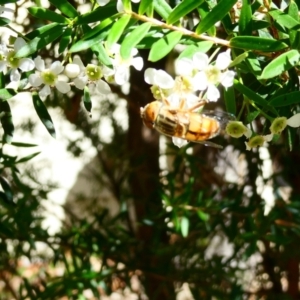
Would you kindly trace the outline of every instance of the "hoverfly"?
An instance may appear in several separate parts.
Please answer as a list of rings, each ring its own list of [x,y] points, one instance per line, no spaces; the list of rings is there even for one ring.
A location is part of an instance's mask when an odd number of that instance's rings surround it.
[[[181,101],[178,108],[173,108],[167,99],[163,99],[163,101],[154,101],[148,104],[144,108],[140,108],[141,117],[144,123],[147,127],[156,129],[159,132],[167,136],[180,138],[192,142],[204,144],[205,145],[222,149],[222,146],[206,140],[216,137],[225,128],[228,122],[235,119],[234,115],[224,112],[206,111],[196,112],[195,110],[202,106],[207,102],[201,101],[192,107],[187,109],[183,108],[185,104],[184,100]]]

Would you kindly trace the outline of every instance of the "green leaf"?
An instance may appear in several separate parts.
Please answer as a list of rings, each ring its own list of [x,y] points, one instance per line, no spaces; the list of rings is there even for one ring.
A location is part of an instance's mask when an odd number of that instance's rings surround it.
[[[243,0],[242,2],[241,15],[240,13],[239,24],[239,31],[241,35],[250,35],[252,32],[252,13],[251,4],[250,0]]]
[[[82,15],[78,17],[75,23],[77,25],[87,24],[105,20],[106,19],[116,15],[115,17],[117,17],[118,12],[116,8],[116,4],[113,0],[106,5],[102,7],[99,7],[93,11]]]
[[[166,21],[168,25],[169,24],[173,24],[179,20],[180,18],[184,17],[189,13],[199,6],[201,5],[201,3],[205,0],[197,0],[199,1],[191,0],[184,0],[178,4],[169,15]]]
[[[97,43],[105,39],[112,25],[113,24],[109,24],[109,25],[101,29],[98,33],[98,34],[91,38],[90,39],[80,40],[78,42],[71,46],[71,47],[69,50],[70,53],[79,52],[90,48]]]
[[[272,60],[264,69],[259,79],[259,80],[272,78],[279,75],[293,67],[299,63],[299,52],[296,50],[291,50],[289,51],[284,53]]]
[[[299,49],[300,43],[300,34],[299,30],[297,30],[291,29],[289,32],[289,37],[291,45],[291,47],[295,49]],[[297,4],[293,1],[291,1],[288,7],[288,14],[298,22],[299,22],[299,15],[298,17],[299,12]]]
[[[40,151],[38,152],[36,152],[22,158],[16,161],[16,165],[17,164],[21,163],[26,162],[32,159],[41,153]]]
[[[198,12],[201,19],[202,20],[209,14],[210,10],[210,8],[207,2],[203,2],[198,8]],[[214,26],[207,30],[207,34],[210,36],[216,36],[216,27]],[[199,34],[199,25],[200,25],[199,23],[196,29],[196,33]]]
[[[7,101],[2,100],[1,102],[0,100],[0,121],[2,125],[4,131],[4,135],[3,140],[7,143],[11,143],[13,137],[14,131],[14,126],[13,124],[11,110],[9,105]]]
[[[110,58],[102,43],[96,43],[98,44],[94,44],[91,48],[92,50],[95,54],[100,62],[107,66],[112,66],[112,63]]]
[[[280,10],[270,10],[269,13],[275,22],[284,27],[288,29],[297,28],[300,26],[299,22],[291,16],[285,13]]]
[[[36,93],[33,93],[32,98],[34,107],[41,121],[46,128],[50,135],[55,138],[56,136],[55,128],[50,115],[47,110],[46,106]]]
[[[217,5],[213,7],[213,8],[199,24],[196,30],[196,32],[200,34],[205,32],[210,28],[214,26],[216,22],[220,21],[230,10],[237,1],[238,0],[221,0]]]
[[[190,45],[183,50],[180,54],[178,58],[184,58],[182,57],[188,58],[192,58],[195,53],[200,52],[201,52],[205,53],[210,50],[213,45],[213,42],[207,41],[202,41],[204,42],[200,42],[195,45]]]
[[[41,27],[40,27],[37,29],[33,31],[32,31],[26,35],[26,39],[27,38],[30,40],[34,39],[35,37],[39,36],[53,28],[56,28],[58,26],[62,26],[56,23],[52,23]]]
[[[3,27],[10,23],[11,21],[11,20],[7,18],[1,17],[0,20],[0,26],[4,26]]]
[[[55,12],[45,8],[37,7],[29,7],[28,10],[30,13],[32,15],[37,18],[41,19],[58,23],[63,23],[67,24],[69,22],[68,19],[61,15]]]
[[[188,236],[189,228],[189,219],[187,217],[183,216],[181,219],[181,232],[183,237],[187,237]]]
[[[9,202],[13,202],[13,193],[10,185],[6,179],[2,176],[0,176],[0,183],[3,190],[5,194],[6,198],[8,201]]]
[[[234,115],[236,115],[236,103],[234,89],[233,87],[228,87],[230,88],[224,89],[224,98],[226,109],[226,111]]]
[[[258,111],[255,111],[248,113],[246,117],[246,121],[245,124],[248,124],[255,120],[260,114],[260,112]]]
[[[86,85],[84,88],[83,102],[85,107],[88,112],[91,112],[92,106],[92,104],[90,96],[89,88]]]
[[[59,53],[62,53],[67,47],[71,41],[72,35],[72,28],[68,27],[64,32],[61,38],[59,45],[59,50],[58,48]]]
[[[249,55],[249,53],[247,52],[243,52],[243,53],[236,57],[234,59],[230,64],[228,67],[229,68],[233,67],[239,64],[245,60]]]
[[[154,0],[153,2],[154,6],[154,10],[165,20],[167,20],[168,17],[172,11],[172,9],[169,5],[165,0]]]
[[[202,221],[207,222],[209,220],[210,216],[210,215],[206,213],[201,210],[198,210],[197,213],[199,217]]]
[[[152,17],[153,15],[153,11],[154,7],[153,0],[141,0],[140,3],[138,13],[139,15],[143,15],[146,12],[150,12],[150,14],[147,14]]]
[[[128,35],[126,37],[121,44],[120,53],[123,59],[126,60],[130,58],[132,50],[146,35],[150,29],[152,25],[153,24],[147,23],[143,23],[143,24],[137,27]]]
[[[63,34],[64,30],[63,26],[58,24],[56,24],[58,25],[52,28],[40,35],[36,37],[27,44],[24,46],[16,53],[15,57],[18,58],[26,57],[33,53],[34,53],[43,48],[54,41],[60,36]]]
[[[12,142],[11,145],[18,147],[26,147],[24,148],[31,147],[36,147],[39,145],[28,143],[16,142]]]
[[[234,80],[234,88],[236,89],[244,95],[249,99],[253,101],[264,108],[266,108],[273,112],[276,116],[277,115],[277,111],[271,106],[269,102],[262,97],[257,93],[247,87],[239,82],[238,80]]]
[[[235,37],[230,40],[230,47],[244,49],[250,50],[254,50],[266,52],[274,52],[282,50],[288,47],[289,46],[285,43],[277,40],[252,36],[237,36],[239,37]]]
[[[149,60],[153,62],[157,61],[161,59],[167,55],[168,53],[172,51],[174,47],[178,44],[181,39],[182,35],[182,33],[174,31],[167,34],[161,39],[154,43],[150,51],[149,56]]]
[[[71,18],[76,18],[78,15],[78,13],[74,7],[68,2],[70,1],[64,0],[49,0],[49,2],[53,4],[56,8],[62,12],[62,13]]]
[[[8,100],[17,94],[15,91],[16,90],[10,89],[0,89],[0,100],[6,101],[7,100]]]
[[[287,93],[276,97],[271,99],[269,103],[273,106],[276,107],[281,107],[288,106],[300,103],[300,92],[298,91],[294,91],[296,92]]]
[[[107,48],[110,49],[112,45],[113,45],[119,40],[125,29],[131,18],[131,16],[129,15],[123,15],[121,18],[114,23],[110,31],[109,32],[106,42]]]
[[[108,26],[114,22],[114,19],[110,18],[103,20],[100,24],[91,29],[88,25],[84,25],[81,27],[86,26],[88,26],[88,30],[85,30],[84,33],[84,37],[83,35],[82,40],[86,40],[94,37],[103,31],[104,28]]]

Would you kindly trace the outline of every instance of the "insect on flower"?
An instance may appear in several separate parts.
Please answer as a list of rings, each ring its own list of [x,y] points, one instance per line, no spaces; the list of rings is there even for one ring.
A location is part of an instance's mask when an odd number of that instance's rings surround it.
[[[206,140],[213,138],[221,133],[221,132],[226,126],[229,121],[235,120],[235,117],[231,114],[224,112],[207,111],[197,112],[196,110],[207,102],[201,101],[192,107],[187,109],[184,108],[185,102],[183,98],[180,103],[178,108],[173,108],[167,99],[163,99],[163,101],[154,101],[148,104],[144,108],[140,108],[141,117],[144,123],[147,127],[156,129],[159,132],[167,136],[180,138],[192,142],[204,144],[205,145],[222,149],[222,146]]]

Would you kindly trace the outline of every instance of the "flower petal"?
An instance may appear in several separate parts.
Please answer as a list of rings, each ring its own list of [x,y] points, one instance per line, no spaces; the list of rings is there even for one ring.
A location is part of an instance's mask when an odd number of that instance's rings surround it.
[[[118,85],[122,85],[127,82],[128,82],[129,78],[129,68],[125,67],[120,67],[116,69],[115,76],[115,81]]]
[[[175,62],[175,66],[176,74],[178,74],[182,76],[190,76],[192,73],[194,67],[193,62],[191,59],[185,58],[180,58],[182,59],[177,59]]]
[[[102,80],[98,80],[96,86],[96,90],[98,93],[106,95],[111,93],[111,89],[109,85],[104,81]]]
[[[206,54],[201,52],[198,52],[194,54],[193,59],[193,63],[196,69],[201,70],[199,71],[206,69],[209,64],[209,60],[207,55]]]
[[[74,83],[76,88],[81,89],[81,90],[84,89],[85,85],[86,86],[88,80],[87,76],[83,76],[85,77],[79,77],[73,80]]]
[[[15,40],[14,45],[14,49],[16,52],[20,50],[22,47],[26,45],[26,43],[24,39],[19,37]]]
[[[216,67],[221,70],[224,70],[228,67],[232,60],[231,61],[230,50],[229,48],[226,52],[223,52],[219,54],[216,60]]]
[[[220,97],[220,93],[218,89],[217,89],[215,85],[211,84],[208,85],[207,94],[207,98],[208,100],[213,102],[217,101]]]
[[[41,85],[43,82],[42,78],[37,74],[31,74],[29,77],[29,82],[33,87],[37,87]]]
[[[117,2],[117,6],[116,7],[118,12],[121,13],[125,12],[124,7],[122,1],[123,0],[118,0]]]
[[[150,84],[155,85],[155,77],[157,70],[153,68],[147,68],[144,73],[144,78],[146,83]]]
[[[185,140],[180,138],[174,137],[172,137],[172,140],[173,144],[180,148],[188,144],[188,141]]]
[[[226,88],[232,86],[233,84],[235,73],[234,71],[227,71],[223,73],[220,80],[221,84]]]
[[[287,120],[287,125],[295,128],[298,127],[300,127],[300,113],[298,113],[294,115],[288,119]]]
[[[105,6],[110,0],[97,0],[98,5],[101,6]]]
[[[45,69],[45,63],[43,59],[42,60],[41,56],[39,56],[35,58],[34,61],[36,68],[39,71],[44,71]]]
[[[144,63],[142,57],[134,57],[131,61],[131,65],[137,70],[139,71],[142,70]]]
[[[7,65],[5,61],[0,61],[0,72],[3,72],[5,75],[7,71]]]
[[[35,67],[34,61],[32,59],[26,58],[22,58],[21,60],[20,58],[19,65],[19,70],[20,68],[23,72],[27,72],[33,70]]]
[[[56,81],[55,86],[58,90],[59,91],[64,94],[69,92],[71,89],[69,84],[65,82],[61,81]]]
[[[155,84],[163,89],[170,89],[174,87],[175,83],[174,79],[166,72],[162,70],[157,70],[156,74],[155,75]]]
[[[45,100],[47,96],[51,94],[51,90],[49,86],[50,85],[46,85],[39,91],[39,95],[42,100]]]
[[[74,55],[73,62],[73,63],[78,65],[79,66],[81,71],[85,70],[85,67],[81,59],[77,54],[75,57]]]
[[[60,61],[56,61],[52,63],[50,69],[53,73],[57,75],[61,73],[64,69],[64,67],[62,66]]]
[[[21,77],[21,76],[17,68],[13,68],[11,69],[10,80],[13,81],[19,81]]]
[[[193,86],[198,90],[205,90],[207,88],[208,84],[207,76],[206,76],[205,72],[201,71],[202,72],[199,72],[194,76],[192,80],[193,82]]]

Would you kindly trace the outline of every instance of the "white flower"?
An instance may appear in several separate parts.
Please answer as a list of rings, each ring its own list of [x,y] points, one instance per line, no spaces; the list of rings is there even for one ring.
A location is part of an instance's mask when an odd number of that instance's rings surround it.
[[[44,87],[39,91],[39,95],[42,100],[46,99],[47,96],[50,95],[51,91],[50,87],[55,86],[60,92],[64,94],[70,92],[70,85],[67,83],[58,79],[58,75],[65,69],[58,60],[52,63],[49,69],[46,69],[44,59],[43,61],[39,55],[34,61],[37,70],[35,74],[31,74],[29,77],[29,82],[33,87],[37,87],[44,83]]]
[[[163,89],[170,89],[174,87],[175,83],[174,79],[166,72],[162,70],[157,70],[153,68],[147,68],[145,71],[144,75],[145,81],[149,84],[151,84],[159,87]]]
[[[26,45],[26,42],[21,38],[17,38],[15,41],[14,46],[14,50],[8,50],[4,44],[0,44],[0,72],[6,73],[9,67],[11,71],[10,78],[11,81],[19,81],[21,77],[21,75],[18,69],[19,69],[24,72],[26,72],[30,71],[34,69],[35,65],[32,59],[26,58],[15,58],[15,54],[24,46]]]
[[[120,46],[119,44],[115,44],[111,47],[111,51],[114,56],[112,60],[115,72],[115,80],[116,84],[121,85],[122,85],[127,82],[128,82],[130,74],[130,66],[133,66],[136,70],[140,71],[143,67],[143,61],[142,57],[136,56],[138,54],[138,50],[135,48],[132,49],[131,54],[129,59],[125,60],[121,57],[120,52]]]
[[[100,6],[104,6],[110,1],[108,0],[97,0],[98,5]]]
[[[122,1],[123,0],[117,0],[117,10],[120,14],[121,13],[125,12],[124,7]],[[139,3],[141,1],[139,0],[131,0],[131,2],[135,3]],[[96,0],[99,1],[106,1],[104,0]]]
[[[273,138],[273,134],[267,134],[269,135],[261,136],[263,135],[258,135],[253,137],[247,142],[245,142],[246,148],[246,150],[250,151],[250,150],[254,148],[263,146],[267,147],[268,145],[267,141],[268,142],[270,142]]]
[[[226,50],[228,51],[219,54],[214,65],[209,64],[209,59],[207,55],[201,52],[195,53],[193,57],[193,61],[194,67],[200,71],[195,75],[193,79],[196,86],[197,84],[199,90],[203,90],[207,89],[207,99],[211,101],[216,101],[220,98],[220,93],[216,86],[216,85],[220,83],[226,88],[232,86],[235,73],[232,71],[226,70],[231,62],[230,49]]]
[[[79,56],[75,56],[71,65],[68,69],[71,70],[69,78],[75,78],[73,81],[75,85],[78,89],[83,89],[89,82],[89,90],[92,91],[95,87],[95,91],[101,94],[108,95],[111,91],[110,86],[103,80],[101,79],[104,75],[108,68],[102,68],[96,65],[90,64],[85,67]]]
[[[297,113],[288,119],[285,117],[278,117],[274,119],[270,127],[270,129],[271,133],[276,134],[281,134],[282,131],[288,126],[295,128],[300,127],[300,113]]]

